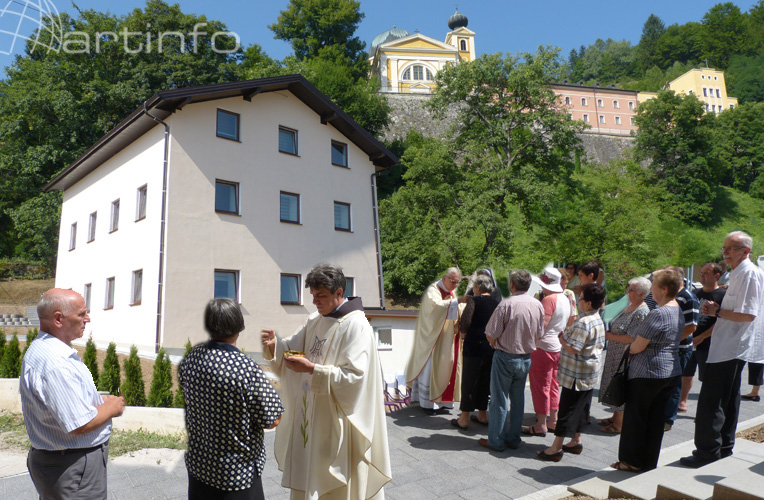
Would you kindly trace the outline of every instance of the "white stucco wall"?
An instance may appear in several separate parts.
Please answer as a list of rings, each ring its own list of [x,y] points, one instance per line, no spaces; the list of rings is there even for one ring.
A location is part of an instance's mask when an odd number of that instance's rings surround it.
[[[116,342],[120,351],[127,351],[133,343],[142,351],[153,352],[156,338],[157,282],[159,263],[159,245],[164,134],[162,129],[156,127],[65,192],[62,209],[56,280],[56,287],[70,288],[82,294],[87,283],[92,283],[90,311],[91,322],[79,343],[83,343],[91,333],[99,347],[104,347],[110,342]],[[131,305],[132,272],[143,269],[142,305]],[[143,185],[147,186],[146,218],[136,222],[137,189]],[[110,277],[115,277],[114,309],[105,310],[106,279]],[[111,204],[116,198],[120,200],[119,230],[110,233]],[[88,242],[89,214],[97,211],[95,240]],[[70,226],[77,221],[76,249],[70,251]]]

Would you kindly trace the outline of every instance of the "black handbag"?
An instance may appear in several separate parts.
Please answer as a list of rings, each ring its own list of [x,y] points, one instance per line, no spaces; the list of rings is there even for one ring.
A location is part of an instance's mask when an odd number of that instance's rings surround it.
[[[602,395],[601,402],[607,406],[616,407],[620,407],[625,403],[626,397],[626,389],[628,377],[630,346],[627,346],[616,372],[612,377],[607,387]]]

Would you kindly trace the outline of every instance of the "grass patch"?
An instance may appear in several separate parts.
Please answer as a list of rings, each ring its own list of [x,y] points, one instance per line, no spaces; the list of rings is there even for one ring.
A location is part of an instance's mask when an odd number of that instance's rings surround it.
[[[173,434],[160,434],[141,430],[137,431],[124,431],[114,430],[111,435],[109,445],[109,454],[111,458],[148,448],[187,449],[187,437],[185,432]],[[0,409],[0,450],[10,450],[24,452],[29,449],[29,443],[22,415]]]

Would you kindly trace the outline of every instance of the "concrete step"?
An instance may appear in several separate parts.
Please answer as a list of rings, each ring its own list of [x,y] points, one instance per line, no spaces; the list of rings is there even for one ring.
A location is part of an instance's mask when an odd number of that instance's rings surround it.
[[[575,495],[589,496],[595,498],[607,498],[610,493],[610,486],[625,480],[632,479],[636,477],[634,473],[623,471],[619,471],[610,468],[595,472],[596,476],[570,486],[567,489]],[[687,442],[662,450],[659,460],[658,467],[679,460],[682,456],[686,456],[690,454],[694,448],[693,442]],[[655,488],[653,488],[652,492],[654,497]]]
[[[739,439],[735,442],[734,455],[697,469],[690,469],[690,473],[676,478],[670,478],[657,484],[656,498],[662,500],[687,499],[704,500],[713,498],[715,483],[747,470],[754,465],[764,462],[764,445],[745,440]]]
[[[716,483],[713,490],[713,500],[764,500],[764,461],[736,474],[734,474]]]

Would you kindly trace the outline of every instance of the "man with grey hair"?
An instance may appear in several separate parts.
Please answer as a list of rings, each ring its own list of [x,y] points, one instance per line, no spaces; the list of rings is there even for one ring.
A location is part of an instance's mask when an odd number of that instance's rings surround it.
[[[52,289],[43,294],[37,308],[41,329],[40,333],[28,348],[22,363],[20,382],[20,393],[25,425],[30,441],[30,448],[27,463],[31,478],[41,498],[70,499],[78,498],[103,499],[107,498],[107,476],[108,442],[112,427],[111,419],[122,415],[125,404],[123,396],[99,396],[90,372],[70,344],[83,335],[86,324],[90,321],[84,298],[72,290]]]
[[[764,362],[764,339],[758,337],[762,334],[756,330],[756,320],[761,321],[764,314],[764,272],[748,259],[752,249],[752,238],[744,232],[736,231],[727,235],[722,246],[722,253],[725,263],[731,268],[729,284],[726,294],[720,304],[710,301],[705,302],[702,308],[702,314],[717,317],[707,361],[705,378],[699,396],[695,424],[695,450],[692,455],[681,459],[681,464],[692,467],[700,467],[732,454],[734,447],[740,400],[741,371],[746,362]]]
[[[344,298],[346,279],[340,268],[320,263],[307,274],[306,282],[317,310],[309,316],[304,326],[289,338],[277,339],[273,330],[262,330],[263,354],[280,377],[282,390],[281,398],[285,409],[282,424],[276,429],[275,454],[279,469],[283,471],[282,486],[292,489],[292,498],[351,498],[360,500],[384,498],[383,486],[391,480],[391,473],[383,393],[383,381],[374,333],[365,316],[360,297]]]
[[[505,446],[515,450],[522,442],[520,437],[524,412],[524,393],[527,376],[531,365],[530,355],[536,348],[537,342],[541,341],[544,333],[544,309],[541,302],[527,294],[532,280],[530,273],[525,270],[518,270],[511,273],[509,277],[511,296],[501,302],[490,318],[485,332],[489,342],[494,349],[491,372],[488,439],[480,439],[479,443],[483,446],[498,451],[503,451]],[[507,426],[507,410],[509,406],[509,422]]]
[[[441,279],[430,285],[423,296],[414,334],[414,344],[407,364],[405,373],[407,386],[411,388],[413,401],[419,402],[421,408],[429,415],[448,414],[453,407],[453,402],[460,400],[461,384],[459,366],[460,355],[459,318],[462,309],[459,305],[460,300],[467,301],[466,297],[459,299],[455,297],[454,292],[461,280],[461,272],[455,268],[449,268]]]

